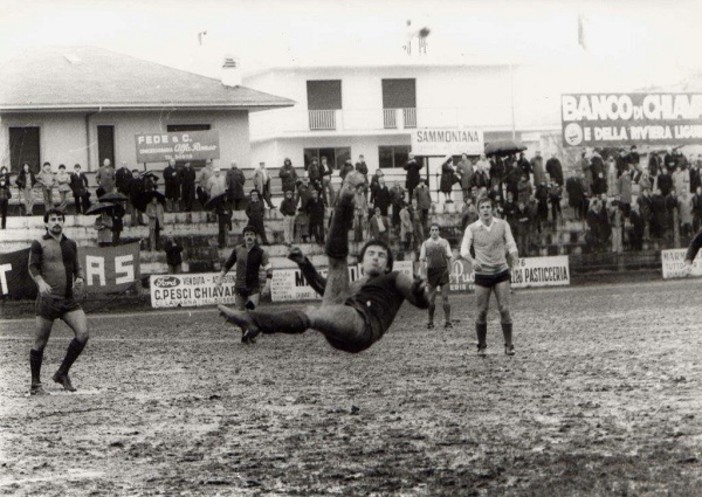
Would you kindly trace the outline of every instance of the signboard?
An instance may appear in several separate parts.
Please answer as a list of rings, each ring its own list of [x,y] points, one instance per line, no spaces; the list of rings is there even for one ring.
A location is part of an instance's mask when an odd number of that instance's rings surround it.
[[[561,108],[563,141],[566,146],[621,146],[629,144],[644,145],[677,145],[695,143],[702,143],[702,93],[633,93],[631,94],[565,94],[561,96]]]
[[[178,161],[218,159],[220,155],[219,134],[217,130],[209,130],[205,131],[195,131],[135,134],[137,157],[137,163],[164,162],[172,159]]]
[[[569,260],[567,256],[551,256],[547,257],[537,257],[521,258],[517,266],[511,270],[511,287],[516,288],[559,286],[566,286],[570,284]],[[470,263],[463,259],[453,260],[450,276],[450,291],[468,291],[474,289],[474,273]]]
[[[78,255],[85,275],[86,293],[107,293],[124,291],[140,280],[140,270],[139,243],[132,243],[113,247],[78,247]]]
[[[470,155],[479,155],[484,153],[484,142],[483,131],[469,128],[424,128],[413,130],[411,138],[411,150],[413,154],[420,156],[436,156],[459,155],[463,153]]]
[[[285,269],[283,270],[274,270],[271,285],[271,301],[276,302],[309,300],[322,299],[307,283],[304,277],[299,269]],[[394,261],[393,269],[412,276],[413,272],[413,263],[410,261]],[[362,275],[360,264],[356,266],[349,266],[349,278],[351,282],[359,279]],[[327,273],[327,268],[322,268],[318,271],[325,277]]]
[[[0,288],[3,298],[8,297],[12,299],[32,299],[36,298],[37,292],[36,284],[29,274],[28,270],[29,248],[17,251],[0,255]]]
[[[219,273],[205,273],[162,275],[150,275],[150,292],[152,308],[178,307],[187,307],[235,303],[235,270],[221,278]],[[218,287],[220,278],[223,286]]]
[[[688,273],[684,271],[684,261],[687,249],[672,249],[668,250],[662,250],[661,253],[662,275],[664,279],[676,278],[680,278],[688,276]],[[692,269],[689,276],[702,276],[702,260],[698,254],[693,262]]]
[[[127,289],[140,279],[139,250],[139,243],[133,243],[114,247],[78,247],[78,257],[85,276],[85,292],[89,294],[119,292]],[[6,254],[0,254],[0,287],[3,296],[7,296],[13,299],[35,299],[37,294],[36,284],[29,274],[28,269],[29,249],[26,249]]]

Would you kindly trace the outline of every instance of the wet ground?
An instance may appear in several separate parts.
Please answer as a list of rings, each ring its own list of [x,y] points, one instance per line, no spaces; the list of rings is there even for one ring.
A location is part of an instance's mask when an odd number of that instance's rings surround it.
[[[51,396],[27,398],[32,320],[0,320],[0,495],[190,495],[299,496],[362,495],[432,496],[481,495],[520,496],[702,495],[702,338],[699,321],[702,299],[699,279],[544,290],[523,290],[512,295],[517,356],[504,356],[497,317],[491,310],[486,359],[475,356],[471,295],[452,295],[455,329],[426,332],[426,314],[406,304],[385,338],[358,356],[335,351],[314,331],[300,336],[263,336],[250,348],[239,343],[239,333],[219,319],[215,310],[145,312],[134,315],[90,315],[91,340],[71,372],[78,393],[62,393],[50,379],[71,337],[68,328],[58,323],[46,350],[43,377]]]

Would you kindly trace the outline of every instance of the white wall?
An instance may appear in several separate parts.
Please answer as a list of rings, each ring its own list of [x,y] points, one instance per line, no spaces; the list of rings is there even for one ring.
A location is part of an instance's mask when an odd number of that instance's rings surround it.
[[[90,134],[86,137],[86,114],[61,113],[47,114],[5,115],[0,122],[0,156],[3,164],[9,164],[10,155],[9,146],[9,127],[18,126],[40,126],[40,139],[41,161],[50,161],[56,171],[61,162],[71,169],[73,164],[80,163],[84,171],[95,171],[102,161],[98,156],[97,139],[97,125],[114,125],[115,159],[116,165],[126,162],[129,168],[136,167],[136,148],[135,135],[139,133],[166,131],[168,124],[211,124],[211,129],[219,131],[220,147],[220,159],[214,162],[227,167],[232,160],[237,160],[240,168],[252,168],[248,123],[248,115],[247,111],[225,112],[173,112],[105,112],[91,114],[88,118]],[[167,163],[155,163],[148,166],[153,169],[160,171]]]
[[[337,115],[337,130],[375,132],[383,129],[382,110],[382,79],[409,78],[416,79],[418,127],[461,126],[509,128],[511,124],[511,97],[509,68],[505,66],[386,66],[388,67],[292,69],[278,69],[259,75],[245,78],[245,84],[251,88],[287,97],[298,102],[294,107],[263,113],[256,113],[251,116],[251,134],[252,138],[274,137],[292,133],[310,132],[308,122],[306,84],[308,80],[340,79],[342,83],[342,112]]]

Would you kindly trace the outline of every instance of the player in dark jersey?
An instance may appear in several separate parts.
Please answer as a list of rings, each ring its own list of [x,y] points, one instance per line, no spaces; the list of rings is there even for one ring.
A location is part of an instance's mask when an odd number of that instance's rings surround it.
[[[427,329],[434,329],[435,298],[438,288],[441,291],[445,321],[444,328],[452,328],[452,324],[450,315],[451,307],[449,301],[449,287],[450,277],[449,266],[453,257],[452,251],[449,242],[440,236],[440,228],[438,223],[432,223],[430,227],[430,237],[422,243],[420,250],[419,261],[426,265],[426,270],[428,287],[432,297],[428,311],[428,320]]]
[[[52,378],[54,382],[61,384],[64,390],[75,391],[68,374],[70,367],[81,353],[89,337],[86,316],[75,296],[75,292],[81,292],[84,282],[75,241],[68,239],[63,233],[65,218],[63,211],[53,208],[44,213],[46,233],[41,239],[33,241],[30,249],[29,264],[29,273],[37,284],[38,292],[35,309],[36,315],[35,341],[30,353],[31,380],[30,395],[45,395],[40,378],[40,373],[44,349],[47,344],[55,318],[61,319],[73,330],[75,337],[70,343],[61,365]]]
[[[325,247],[329,262],[328,276],[326,280],[319,275],[309,261],[297,250],[291,251],[291,258],[303,266],[303,272],[316,290],[323,294],[322,305],[301,310],[291,310],[279,312],[249,311],[234,311],[220,304],[220,313],[231,323],[239,327],[244,333],[243,340],[249,340],[260,333],[276,333],[299,334],[310,328],[321,332],[332,346],[338,349],[354,353],[364,350],[380,339],[393,322],[395,316],[405,299],[417,307],[428,308],[430,295],[425,281],[416,276],[414,278],[392,270],[393,260],[391,251],[383,241],[371,240],[365,244],[359,255],[364,275],[359,281],[349,283],[347,260],[348,252],[348,232],[351,228],[354,214],[353,201],[355,190],[364,184],[364,178],[354,171],[347,175],[337,201]]]

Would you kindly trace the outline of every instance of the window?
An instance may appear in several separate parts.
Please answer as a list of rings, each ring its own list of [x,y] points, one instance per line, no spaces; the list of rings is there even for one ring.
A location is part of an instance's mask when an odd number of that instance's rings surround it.
[[[166,132],[174,132],[197,131],[206,131],[211,129],[211,124],[174,124],[172,125],[167,125]],[[202,160],[193,160],[189,161],[176,161],[176,166],[183,166],[186,162],[190,162],[192,167],[204,167],[206,161]]]
[[[416,108],[416,90],[415,79],[382,79],[382,87],[383,109]]]
[[[102,166],[105,159],[109,159],[114,168],[116,167],[114,151],[114,126],[110,125],[97,125],[98,149],[98,166]]]
[[[305,171],[307,169],[312,160],[316,158],[321,165],[321,158],[326,156],[328,164],[331,164],[334,169],[339,169],[347,159],[351,158],[351,147],[337,147],[335,148],[308,148],[304,149]]]
[[[379,168],[403,168],[409,158],[410,146],[379,146]]]
[[[22,164],[28,163],[33,171],[38,172],[40,161],[40,152],[39,127],[9,127],[10,149],[10,170],[14,172],[20,172]]]
[[[321,80],[317,81],[307,81],[307,92],[308,110],[338,110],[342,108],[341,85],[341,80]]]

